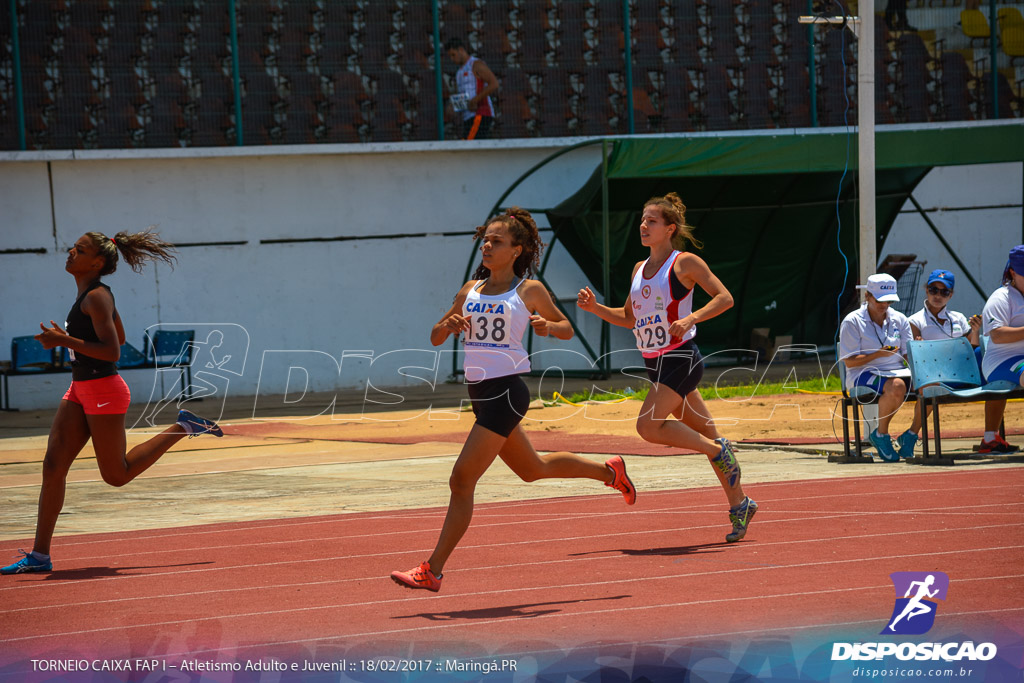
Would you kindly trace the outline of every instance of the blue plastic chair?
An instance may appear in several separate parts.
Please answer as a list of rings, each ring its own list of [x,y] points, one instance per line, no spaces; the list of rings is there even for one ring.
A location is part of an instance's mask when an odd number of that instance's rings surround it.
[[[965,396],[971,391],[978,392],[983,382],[971,345],[966,337],[954,338],[930,341],[912,341],[908,343],[908,358],[910,362],[914,387],[923,396],[927,398],[952,394],[958,392]]]
[[[922,420],[922,458],[914,460],[923,464],[953,464],[953,457],[942,458],[939,410],[939,404],[946,403],[968,402],[1007,398],[1016,395],[1024,396],[1024,390],[1005,381],[985,383],[978,368],[977,360],[969,340],[965,337],[930,341],[912,341],[908,343],[908,359],[910,363],[914,388],[932,411],[935,436],[935,456],[929,456],[927,420]]]
[[[16,374],[30,372],[44,372],[53,370],[55,366],[55,352],[44,348],[42,344],[31,335],[12,338],[11,351],[11,374]]]
[[[120,353],[120,357],[117,364],[119,368],[124,369],[141,368],[150,366],[149,361],[143,353],[128,342],[121,345]]]
[[[59,356],[56,349],[47,350],[32,336],[21,336],[12,338],[11,347],[11,365],[0,372],[0,410],[12,411],[9,395],[9,377],[19,375],[45,374],[66,371],[58,365]]]
[[[177,367],[181,369],[182,394],[187,399],[191,399],[191,368],[193,344],[195,334],[194,330],[160,330],[153,331],[152,337],[147,331],[146,338],[146,356],[149,363],[154,367]]]

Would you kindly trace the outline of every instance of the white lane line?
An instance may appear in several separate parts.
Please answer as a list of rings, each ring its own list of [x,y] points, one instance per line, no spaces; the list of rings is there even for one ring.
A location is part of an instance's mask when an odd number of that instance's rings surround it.
[[[114,631],[124,631],[143,628],[161,627],[206,621],[221,621],[231,619],[248,619],[265,616],[335,610],[361,606],[375,606],[409,601],[409,598],[400,598],[289,609],[271,610],[175,620],[51,633],[13,638],[1,639],[0,644]],[[854,563],[860,565],[869,562],[959,554],[1020,550],[1024,545],[1016,545],[871,557],[743,568],[630,578],[631,583],[670,580],[691,577],[783,569],[794,569]],[[521,594],[533,591],[580,589],[604,586],[622,586],[621,580],[608,581],[591,581],[583,583],[511,588],[464,594],[424,596],[435,601],[442,597],[460,599],[470,596],[494,596],[504,594]],[[647,605],[561,614],[542,615],[530,618],[581,616],[606,613],[689,606],[744,599],[755,600],[784,596],[756,595],[741,598],[725,598],[713,600]],[[347,634],[340,637],[352,638],[412,632],[444,627],[482,626],[507,621],[507,618],[465,623],[440,625],[434,624],[414,628]],[[800,595],[820,594],[853,590],[845,589],[809,591]]]
[[[167,533],[152,533],[136,536],[131,532],[104,534],[104,538],[89,540],[63,542],[62,547],[105,543],[198,536],[208,534],[234,533],[311,525],[333,524],[374,520],[388,520],[423,517],[426,511],[436,510],[443,514],[444,506],[372,513],[355,512],[350,515],[313,518],[305,517],[268,523],[259,522],[244,526],[245,522],[223,522],[216,525],[232,525],[231,528],[205,529],[201,526],[175,527]],[[592,496],[570,496],[498,503],[486,503],[479,506],[475,514],[484,514],[491,510],[543,505],[577,505],[582,501],[591,502],[604,498],[596,493]],[[879,491],[865,491],[854,494],[843,494],[844,500],[853,496],[892,495],[904,495],[976,490],[991,491],[991,486],[965,486]],[[823,479],[759,483],[754,485],[759,489],[866,480],[889,479],[892,475],[868,475],[839,479],[831,478]],[[689,489],[677,489],[639,493],[648,498],[687,495],[710,494],[720,489],[711,486]],[[952,472],[940,474],[900,474],[901,480],[925,477],[977,477],[995,472]],[[810,496],[778,498],[758,498],[766,503],[788,500],[832,499],[836,496],[833,492]],[[16,551],[20,545],[0,546],[0,553]],[[1000,486],[1003,490],[1016,487],[1024,487],[1024,482],[1018,485],[1001,482]],[[698,509],[711,504],[684,506]]]

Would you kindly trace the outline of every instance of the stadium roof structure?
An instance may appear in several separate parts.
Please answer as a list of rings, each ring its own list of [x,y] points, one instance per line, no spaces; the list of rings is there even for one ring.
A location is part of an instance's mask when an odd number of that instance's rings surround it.
[[[855,128],[777,130],[742,134],[700,134],[594,139],[556,152],[524,174],[498,199],[491,216],[504,210],[503,202],[526,178],[557,157],[581,146],[603,144],[602,161],[582,188],[556,206],[531,210],[545,212],[553,230],[552,243],[559,240],[592,283],[592,288],[614,306],[623,304],[634,265],[648,256],[636,233],[644,201],[675,190],[687,204],[687,220],[704,246],[699,252],[733,294],[736,303],[730,311],[700,326],[701,349],[705,351],[747,348],[753,328],[770,328],[773,335],[791,335],[795,343],[834,345],[840,302],[849,301],[859,271]],[[876,131],[876,233],[878,254],[900,210],[911,197],[914,189],[933,167],[942,166],[1024,161],[1024,120],[1009,122],[880,126]],[[599,343],[580,337],[594,359],[610,351],[606,329]],[[708,299],[699,291],[695,310]],[[544,280],[545,258],[538,277]]]

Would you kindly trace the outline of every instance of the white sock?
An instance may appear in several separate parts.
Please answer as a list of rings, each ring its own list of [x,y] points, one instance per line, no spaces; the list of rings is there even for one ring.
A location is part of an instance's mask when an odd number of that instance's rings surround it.
[[[183,421],[179,421],[175,424],[177,424],[183,428],[186,434],[191,435],[195,433],[199,428],[195,425],[189,422]]]
[[[50,560],[50,555],[46,555],[39,553],[36,551],[31,551],[30,555],[41,562],[45,562]]]
[[[995,440],[996,436],[996,431],[986,431],[984,433],[983,440],[987,442],[991,442]]]

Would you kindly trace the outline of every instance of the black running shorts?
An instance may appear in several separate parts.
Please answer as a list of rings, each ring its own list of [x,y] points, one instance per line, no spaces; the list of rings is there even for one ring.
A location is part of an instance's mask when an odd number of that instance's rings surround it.
[[[476,416],[476,423],[504,437],[508,437],[524,417],[530,403],[530,394],[528,388],[520,375],[509,375],[472,383],[467,386],[473,410]]]
[[[702,378],[704,369],[702,357],[695,342],[691,339],[680,346],[657,357],[644,359],[649,378],[652,382],[663,385],[671,389],[684,398],[697,387]]]

